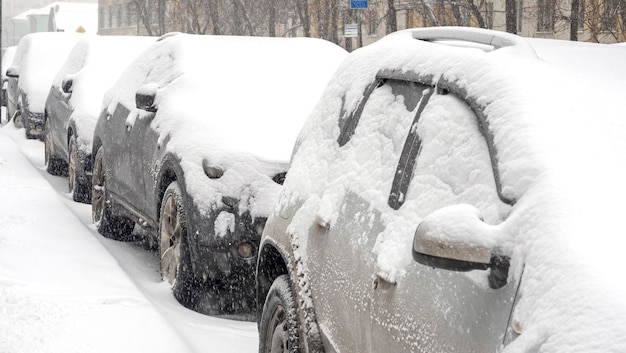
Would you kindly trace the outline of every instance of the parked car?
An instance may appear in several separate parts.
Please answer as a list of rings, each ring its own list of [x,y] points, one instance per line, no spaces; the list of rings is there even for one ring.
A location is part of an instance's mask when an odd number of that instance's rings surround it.
[[[8,86],[8,77],[6,76],[6,72],[11,65],[14,57],[17,46],[12,46],[8,47],[2,57],[1,67],[0,72],[1,88],[1,92],[0,101],[1,105],[7,107],[7,95],[6,91]]]
[[[626,50],[615,46],[552,40],[525,39],[510,34],[479,29],[444,27],[404,30],[351,53],[338,70],[298,137],[280,199],[266,224],[260,244],[257,277],[260,352],[626,352],[626,288],[621,280],[624,237],[622,218],[626,171],[626,134],[624,90]]]
[[[144,50],[155,41],[155,37],[115,36],[90,36],[80,40],[73,49],[54,79],[45,104],[45,127],[44,131],[45,157],[48,173],[55,175],[68,175],[69,190],[75,201],[87,203],[91,202],[91,162],[92,140],[96,122],[101,109],[102,100],[106,91],[133,60]]]
[[[3,81],[3,87],[5,98],[4,104],[7,110],[7,120],[10,120],[14,118],[19,110],[17,105],[18,79],[17,71],[11,72],[10,69],[15,62],[14,57],[15,57],[15,53],[9,55],[7,58],[3,57],[2,66],[2,70],[4,78]],[[22,128],[21,119],[14,120],[14,122],[18,128]],[[5,61],[7,65],[5,68]]]
[[[125,239],[138,223],[159,246],[162,278],[173,285],[174,296],[184,305],[202,313],[233,316],[242,319],[253,319],[256,308],[254,277],[258,244],[266,217],[276,201],[287,168],[292,145],[304,120],[319,98],[327,81],[347,53],[338,46],[322,40],[299,38],[267,38],[171,34],[163,37],[135,60],[106,94],[93,138],[93,218],[100,233],[113,239]]]
[[[7,76],[12,79],[9,83],[9,101],[14,102],[16,110],[19,114],[14,113],[14,121],[17,126],[23,125],[27,139],[43,138],[44,124],[44,111],[45,103],[53,78],[63,64],[68,54],[79,39],[84,38],[84,34],[53,32],[41,32],[26,35],[20,41],[14,57],[14,65],[7,70]],[[12,85],[16,85],[14,100],[12,100]],[[9,115],[13,110],[9,109]]]

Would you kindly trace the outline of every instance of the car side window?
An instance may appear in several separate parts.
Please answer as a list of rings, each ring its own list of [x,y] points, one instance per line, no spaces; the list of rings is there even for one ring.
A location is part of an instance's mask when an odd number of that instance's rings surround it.
[[[363,192],[370,192],[370,200],[377,208],[386,206],[389,189],[394,177],[394,172],[401,154],[405,139],[426,92],[432,91],[431,87],[417,83],[390,79],[378,80],[372,87],[372,91],[364,101],[359,103],[359,114],[354,116],[343,122],[344,128],[342,135],[346,137],[345,146],[337,148],[336,153],[333,157],[334,162],[342,166],[337,168],[330,168],[331,178],[337,182],[358,193]],[[350,169],[361,175],[367,175],[367,178],[348,178],[341,172],[346,170],[344,163],[351,163]],[[377,193],[375,198],[371,193]]]
[[[487,142],[479,128],[479,120],[467,103],[454,94],[440,91],[432,95],[412,125],[403,149],[390,196],[390,206],[397,209],[405,202],[412,202],[419,217],[423,217],[440,208],[454,204],[465,203],[473,205],[479,209],[486,222],[496,224],[504,218],[510,207],[499,198],[494,171]]]
[[[340,133],[337,141],[340,147],[344,146],[354,135],[363,114],[371,114],[371,110],[384,103],[378,100],[387,93],[391,93],[390,100],[388,104],[392,102],[398,102],[403,104],[407,113],[412,113],[415,109],[422,96],[422,91],[428,87],[414,82],[379,78],[367,87],[361,99],[358,103],[355,109],[350,112],[342,111],[342,117],[339,119]],[[392,112],[390,111],[380,118],[387,118]],[[369,111],[365,112],[366,107],[366,105]]]

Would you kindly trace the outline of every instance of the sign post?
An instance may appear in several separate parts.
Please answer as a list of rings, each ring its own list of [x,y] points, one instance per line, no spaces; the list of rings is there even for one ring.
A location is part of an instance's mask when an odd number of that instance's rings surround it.
[[[358,24],[345,24],[344,31],[344,36],[347,38],[354,38],[358,37],[359,29]]]
[[[361,29],[360,14],[358,10],[368,9],[369,5],[369,0],[350,0],[350,10],[357,10],[356,13],[357,22],[356,27],[356,34],[354,33],[353,24],[346,24],[345,29],[345,37],[350,38],[357,37],[357,47],[363,47]]]

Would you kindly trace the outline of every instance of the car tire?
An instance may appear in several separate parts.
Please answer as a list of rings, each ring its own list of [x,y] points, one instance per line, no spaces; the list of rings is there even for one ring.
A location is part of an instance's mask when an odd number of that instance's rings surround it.
[[[116,240],[128,240],[134,228],[134,222],[124,217],[116,217],[111,214],[111,204],[108,200],[106,185],[106,169],[104,151],[101,146],[98,150],[95,158],[92,187],[92,218],[100,234],[108,238]]]
[[[175,292],[176,299],[186,301],[192,298],[186,298],[185,293],[190,292],[192,283],[191,278],[191,262],[189,258],[189,250],[185,247],[187,244],[187,214],[183,200],[183,195],[178,182],[172,182],[164,192],[159,213],[159,255],[161,270],[161,278],[170,284]]]
[[[80,162],[78,150],[76,142],[76,135],[72,134],[69,141],[68,148],[68,155],[69,159],[68,168],[68,189],[71,194],[74,201],[82,203],[90,203],[91,197],[91,190],[87,184],[83,180],[80,176],[80,171],[82,168],[83,163]]]
[[[53,149],[52,144],[53,143],[47,126],[44,133],[44,146],[45,160],[46,170],[49,174],[57,176],[64,176],[66,173],[66,167],[64,161],[58,158],[54,157],[52,153]]]
[[[272,353],[279,352],[300,353],[300,332],[298,324],[297,308],[295,302],[293,291],[288,275],[281,275],[275,279],[266,297],[261,318],[259,333],[259,353]]]

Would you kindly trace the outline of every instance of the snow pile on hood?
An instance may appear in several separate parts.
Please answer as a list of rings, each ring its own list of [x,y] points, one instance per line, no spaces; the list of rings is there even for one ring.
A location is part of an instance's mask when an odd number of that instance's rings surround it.
[[[62,67],[57,73],[52,83],[53,89],[60,89],[65,80],[72,80],[72,91],[69,102],[74,111],[69,119],[75,121],[79,139],[78,144],[90,152],[93,133],[105,92],[109,89],[119,76],[133,60],[151,44],[157,39],[152,37],[116,36],[87,36],[80,40],[71,51]]]
[[[43,113],[46,99],[48,94],[53,80],[57,72],[61,67],[72,49],[78,40],[85,37],[85,35],[54,32],[31,33],[21,39],[13,62],[19,67],[19,85],[27,96],[30,111],[38,113]]]
[[[397,33],[352,53],[340,67],[299,136],[290,170],[277,212],[308,200],[331,200],[319,203],[318,216],[331,223],[337,218],[338,206],[348,190],[367,199],[390,230],[381,232],[375,251],[379,266],[402,277],[404,268],[412,262],[411,253],[413,235],[422,215],[406,211],[406,206],[395,212],[386,203],[397,160],[388,160],[400,152],[406,135],[395,131],[381,131],[387,142],[382,143],[373,135],[368,154],[343,156],[346,152],[337,149],[338,119],[356,108],[366,89],[381,70],[419,74],[453,83],[482,106],[494,140],[503,196],[516,201],[501,224],[493,225],[492,234],[499,234],[498,244],[512,257],[511,281],[517,281],[523,273],[519,297],[512,320],[523,332],[504,352],[626,352],[626,285],[621,280],[621,252],[626,239],[621,222],[622,201],[626,196],[626,129],[624,93],[626,49],[617,46],[533,40],[526,45],[502,48],[491,52],[424,42],[413,39],[410,31]],[[292,222],[291,232],[303,238],[310,223],[297,230]],[[301,239],[300,249],[306,249],[306,239]]]
[[[127,120],[129,124],[152,115],[135,108],[135,93],[139,90],[147,92],[156,90],[156,105],[158,110],[150,125],[159,133],[160,143],[167,143],[167,149],[181,158],[185,175],[187,192],[207,209],[224,194],[242,199],[257,194],[256,201],[249,204],[253,215],[267,215],[275,202],[278,186],[266,177],[285,171],[295,139],[303,123],[316,103],[333,72],[347,54],[343,49],[329,42],[307,38],[269,38],[172,34],[163,38],[148,49],[126,70],[104,99],[103,108],[112,113],[119,102],[131,110]],[[203,163],[226,170],[218,182],[207,179],[203,169]],[[255,183],[261,173],[271,185]],[[208,184],[220,184],[221,190],[217,190]]]

